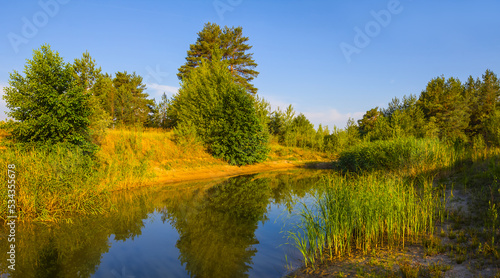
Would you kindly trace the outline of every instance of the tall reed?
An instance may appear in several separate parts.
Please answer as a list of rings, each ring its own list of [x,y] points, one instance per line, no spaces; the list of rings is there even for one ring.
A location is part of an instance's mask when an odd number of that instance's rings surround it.
[[[430,138],[418,139],[410,137],[408,138],[400,138],[386,141],[364,142],[341,152],[339,156],[338,164],[341,170],[352,172],[381,170],[388,171],[398,171],[402,170],[415,173],[445,168],[451,166],[455,161],[463,156],[458,156],[454,148],[436,138]]]
[[[325,177],[319,185],[323,190],[314,205],[310,206],[304,205],[299,213],[300,219],[295,228],[287,234],[303,255],[305,264],[314,266],[316,261],[350,254],[357,248],[365,253],[375,248],[383,246],[391,248],[400,246],[404,247],[407,241],[415,242],[423,235],[432,233],[436,212],[440,203],[439,197],[432,188],[432,179],[425,179],[417,187],[413,180],[374,173],[355,176],[349,176],[334,174]]]

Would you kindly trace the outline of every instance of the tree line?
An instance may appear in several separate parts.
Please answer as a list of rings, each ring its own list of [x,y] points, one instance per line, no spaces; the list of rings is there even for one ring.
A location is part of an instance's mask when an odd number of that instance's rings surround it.
[[[177,142],[202,143],[210,153],[236,165],[250,164],[265,160],[269,151],[269,141],[274,141],[284,146],[305,148],[326,152],[336,152],[362,141],[386,140],[399,137],[436,137],[455,142],[481,141],[490,144],[500,145],[499,79],[492,71],[487,70],[481,79],[470,77],[464,84],[456,78],[437,77],[431,80],[419,96],[413,95],[405,96],[401,99],[395,98],[383,109],[376,107],[367,111],[359,121],[349,120],[346,127],[342,129],[334,127],[332,131],[321,125],[317,128],[301,113],[297,115],[291,105],[284,109],[271,110],[269,102],[257,95],[257,89],[251,82],[259,73],[248,43],[249,38],[243,36],[241,27],[221,27],[213,23],[206,23],[195,43],[190,45],[185,62],[179,69],[180,91],[169,98],[164,93],[158,102],[149,98],[143,78],[135,73],[117,72],[113,75],[103,72],[87,51],[82,56],[69,64],[46,44],[33,52],[33,58],[26,63],[23,75],[16,71],[10,74],[9,86],[5,90],[4,98],[9,109],[8,115],[14,120],[4,125],[16,143],[32,145],[66,143],[80,147],[90,153],[95,153],[102,138],[108,128],[134,126],[173,129]]]
[[[389,103],[387,108],[383,109],[376,107],[367,111],[358,122],[359,127],[359,137],[370,141],[388,139],[398,137],[413,136],[417,138],[428,137],[437,137],[443,140],[458,143],[481,142],[491,145],[500,145],[500,83],[496,75],[490,70],[486,70],[480,79],[469,76],[466,82],[462,82],[458,79],[453,77],[446,78],[443,76],[432,79],[418,97],[414,95],[405,96],[401,99],[395,98]]]

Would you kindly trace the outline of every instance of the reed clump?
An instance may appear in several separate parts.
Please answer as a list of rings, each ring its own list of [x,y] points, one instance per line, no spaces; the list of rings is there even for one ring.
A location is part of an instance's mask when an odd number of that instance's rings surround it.
[[[353,172],[383,170],[386,171],[401,171],[420,172],[433,170],[451,166],[458,158],[454,148],[449,144],[443,142],[436,138],[423,138],[419,139],[411,137],[383,141],[365,142],[354,146],[344,151],[339,154],[338,165],[341,170]]]
[[[305,205],[299,213],[300,219],[294,230],[290,231],[288,235],[303,255],[305,264],[313,267],[317,261],[322,261],[328,258],[332,259],[337,256],[349,255],[355,250],[361,250],[366,253],[373,249],[384,246],[389,248],[404,247],[407,241],[417,242],[421,236],[432,234],[434,222],[441,201],[437,193],[432,188],[432,179],[423,179],[417,184],[415,179],[405,179],[401,177],[385,175],[375,172],[355,176],[349,175],[333,174],[326,177],[317,185],[322,189],[314,204],[309,206]]]

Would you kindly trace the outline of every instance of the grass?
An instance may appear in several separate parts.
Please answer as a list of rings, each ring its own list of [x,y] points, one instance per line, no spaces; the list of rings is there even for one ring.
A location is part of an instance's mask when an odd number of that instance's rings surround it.
[[[349,176],[334,174],[327,177],[318,185],[323,188],[323,193],[312,207],[304,205],[299,213],[301,220],[294,231],[289,232],[289,236],[303,255],[305,265],[314,267],[317,262],[321,262],[327,258],[332,259],[338,256],[350,255],[354,250],[359,249],[366,254],[371,250],[383,246],[391,248],[404,247],[407,242],[416,242],[421,236],[433,234],[434,222],[440,199],[437,193],[433,192],[431,181],[425,180],[417,186],[413,181],[397,177],[393,177],[379,173],[368,173],[357,176]]]
[[[424,246],[424,257],[446,254],[457,264],[471,263],[471,259],[483,261],[496,267],[500,266],[500,246],[497,242],[499,231],[498,208],[500,200],[500,168],[499,149],[461,145],[451,145],[435,139],[404,138],[387,141],[365,142],[341,152],[336,166],[342,174],[333,174],[319,185],[324,188],[323,194],[318,196],[313,206],[306,206],[298,213],[301,219],[289,236],[303,255],[305,266],[313,269],[325,262],[336,258],[350,256],[357,250],[367,253],[385,247],[402,250],[408,241]],[[450,266],[430,266],[419,270],[417,265],[402,263],[400,267],[401,275],[408,277],[441,277]],[[472,196],[474,206],[468,210],[478,213],[474,216],[465,215],[460,207],[456,210],[449,210],[449,199],[455,199],[453,194],[455,190],[465,191]],[[441,228],[434,233],[434,226],[439,223]],[[444,223],[448,226],[445,232]]]
[[[202,146],[193,146],[189,148],[182,148],[172,141],[173,133],[157,129],[138,130],[122,129],[108,131],[103,139],[99,150],[93,159],[83,153],[78,149],[64,144],[42,148],[28,149],[13,145],[8,145],[0,150],[0,161],[2,165],[12,164],[16,165],[16,184],[17,210],[19,219],[34,219],[42,221],[55,221],[66,218],[72,214],[97,214],[102,213],[110,209],[109,192],[122,189],[141,185],[168,171],[179,170],[212,165],[227,165],[222,161],[214,158],[204,151]],[[1,190],[2,209],[0,213],[0,219],[6,220],[7,214],[7,190]],[[1,171],[0,179],[7,182],[7,171]],[[4,141],[5,134],[0,134]]]
[[[95,172],[96,163],[77,149],[71,149],[66,146],[56,146],[51,149],[33,149],[27,150],[16,147],[1,151],[0,160],[2,165],[15,164],[16,201],[19,218],[37,218],[41,220],[49,220],[54,217],[59,217],[68,213],[83,213],[94,214],[101,213],[106,205],[108,198],[96,185],[98,178]],[[7,207],[7,191],[3,189],[0,193],[3,207]],[[2,180],[7,181],[7,171],[2,171]],[[5,219],[7,210],[3,208],[0,217]]]
[[[94,158],[90,158],[77,149],[63,144],[44,148],[28,149],[11,144],[6,139],[7,133],[0,129],[0,141],[4,143],[0,148],[0,161],[2,165],[16,164],[16,180],[17,208],[19,220],[58,221],[67,218],[72,214],[99,214],[111,210],[111,203],[108,196],[110,192],[150,184],[155,178],[195,169],[211,169],[218,167],[222,168],[228,165],[224,160],[213,158],[200,143],[176,139],[173,131],[148,128],[132,129],[134,128],[108,129],[106,134],[99,140],[100,147]],[[329,157],[324,153],[293,147],[283,147],[275,143],[270,143],[271,151],[269,160],[318,160],[325,161]],[[8,190],[0,190],[0,198],[2,205],[0,219],[6,220],[7,214]],[[7,171],[1,171],[0,179],[7,182]]]
[[[366,142],[356,145],[340,153],[338,161],[339,168],[344,171],[354,172],[379,170],[399,172],[403,170],[407,173],[420,173],[432,170],[439,169],[443,170],[443,167],[450,167],[457,158],[457,154],[451,146],[442,142],[436,138],[432,138],[416,139],[411,137],[384,141]]]

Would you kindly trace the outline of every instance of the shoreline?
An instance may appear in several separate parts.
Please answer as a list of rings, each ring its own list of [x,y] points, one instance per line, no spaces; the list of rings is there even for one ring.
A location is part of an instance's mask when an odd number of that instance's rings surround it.
[[[225,165],[218,165],[206,167],[200,167],[188,169],[170,170],[159,175],[151,180],[145,181],[139,186],[129,186],[121,187],[110,190],[112,192],[142,187],[163,185],[183,182],[208,180],[220,178],[228,178],[243,175],[255,174],[262,172],[295,169],[332,169],[332,161],[299,161],[279,160],[243,166]]]

